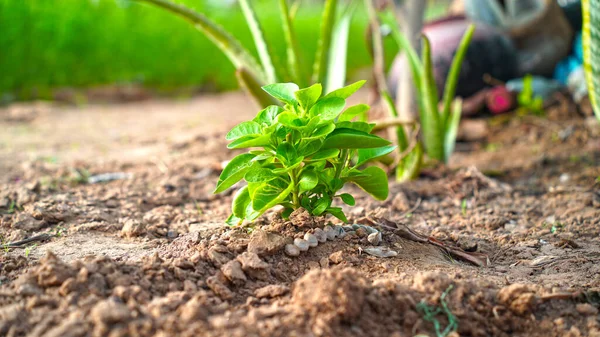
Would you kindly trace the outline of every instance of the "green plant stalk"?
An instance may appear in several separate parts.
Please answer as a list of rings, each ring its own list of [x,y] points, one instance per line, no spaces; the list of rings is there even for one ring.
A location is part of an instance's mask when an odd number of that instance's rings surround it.
[[[248,72],[245,68],[240,68],[236,70],[236,76],[240,86],[244,89],[260,108],[264,108],[270,105],[280,105],[280,103],[261,89],[261,85],[252,73]]]
[[[600,121],[600,2],[596,0],[582,0],[583,27],[582,34],[583,42],[584,66],[590,101],[597,119]]]
[[[421,40],[423,41],[422,48],[423,76],[421,80],[421,85],[419,98],[422,102],[420,111],[420,116],[421,120],[425,145],[428,155],[432,158],[440,161],[444,161],[444,126],[441,122],[441,118],[437,108],[438,100],[437,88],[433,76],[433,67],[431,53],[431,46],[427,37],[423,35]]]
[[[307,81],[302,69],[300,53],[295,33],[287,3],[287,0],[279,0],[280,14],[282,22],[282,28],[285,36],[288,66],[294,82],[296,82],[299,86],[303,87],[307,85]]]
[[[245,17],[248,25],[252,34],[255,45],[265,73],[267,83],[274,83],[278,81],[278,77],[276,73],[276,69],[271,58],[274,53],[270,50],[270,46],[265,39],[263,30],[258,19],[255,11],[249,2],[249,0],[239,0],[240,6]]]
[[[327,64],[329,57],[330,47],[332,39],[332,33],[335,22],[335,18],[337,6],[337,0],[326,0],[324,6],[323,17],[321,25],[321,30],[313,71],[312,81],[316,83],[327,83]]]
[[[203,32],[230,60],[236,68],[245,68],[257,78],[262,83],[267,83],[267,79],[260,65],[247,49],[242,46],[239,41],[221,27],[202,14],[187,7],[179,4],[174,3],[168,0],[135,0],[149,3],[165,9],[184,18],[194,24],[196,28]]]

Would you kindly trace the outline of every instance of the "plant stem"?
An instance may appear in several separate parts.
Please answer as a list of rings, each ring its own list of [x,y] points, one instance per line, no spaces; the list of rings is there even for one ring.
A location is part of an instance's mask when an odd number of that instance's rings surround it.
[[[415,121],[411,121],[401,118],[388,118],[390,119],[386,119],[372,122],[376,124],[373,129],[372,132],[374,132],[386,129],[390,127],[396,127],[398,126],[413,125],[417,123]]]
[[[341,152],[341,159],[338,166],[336,167],[335,178],[335,179],[339,179],[342,170],[348,158],[348,151],[347,149],[343,149]]]
[[[296,170],[297,169],[294,169],[290,171],[289,175],[291,179],[293,185],[292,198],[292,202],[294,206],[294,210],[300,207],[299,197],[298,180],[298,176]]]

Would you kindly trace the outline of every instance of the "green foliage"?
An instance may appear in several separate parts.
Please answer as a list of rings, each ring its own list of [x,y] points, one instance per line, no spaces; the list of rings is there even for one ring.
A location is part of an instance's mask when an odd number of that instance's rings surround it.
[[[584,67],[588,88],[589,95],[591,103],[597,118],[600,122],[600,28],[600,2],[593,0],[582,0],[583,26],[582,34],[583,40],[582,39],[584,54]]]
[[[236,192],[232,205],[232,214],[228,220],[228,224],[238,224],[244,220],[252,221],[275,205],[282,205],[284,209],[283,215],[287,216],[294,210],[302,207],[315,216],[329,214],[347,222],[342,209],[332,204],[337,199],[352,207],[356,202],[350,194],[337,192],[347,183],[353,183],[377,199],[385,200],[389,193],[386,173],[377,167],[358,168],[364,163],[394,150],[389,141],[369,133],[375,125],[347,118],[342,121],[338,118],[351,110],[358,110],[363,108],[350,107],[344,111],[346,99],[364,83],[364,80],[324,95],[321,83],[301,89],[294,83],[281,83],[264,86],[264,91],[282,102],[283,106],[273,105],[261,110],[253,120],[240,123],[227,134],[226,139],[230,141],[229,148],[253,148],[247,152],[234,157],[222,171],[214,193],[223,192],[243,179],[248,183]]]
[[[441,307],[433,307],[429,305],[423,300],[417,305],[417,309],[423,316],[424,320],[433,324],[435,332],[437,337],[444,337],[448,336],[451,332],[456,331],[458,327],[458,320],[454,314],[450,310],[446,302],[446,298],[449,293],[453,288],[451,284],[444,292],[440,297],[440,301]],[[436,316],[440,314],[444,314],[448,321],[448,325],[442,331],[442,326]]]
[[[60,87],[76,88],[110,84],[127,85],[134,84],[167,92],[191,93],[192,88],[202,87],[207,89],[226,90],[236,89],[235,69],[218,48],[192,25],[160,8],[127,0],[61,0],[58,7],[55,0],[42,0],[26,1],[0,0],[0,80],[0,99],[41,97],[49,99],[53,89]],[[177,0],[176,3],[184,4],[203,14],[232,35],[255,56],[262,66],[262,59],[240,6],[220,4],[214,1]],[[259,19],[274,67],[285,62],[285,42],[282,36],[279,9],[275,0],[261,1],[249,0]],[[306,57],[307,75],[317,48],[323,7],[319,4],[304,2],[293,21],[300,49]],[[369,57],[362,38],[348,39],[348,71],[350,75],[369,64]],[[349,36],[359,36],[365,31],[366,17],[361,11],[356,11],[352,17]],[[280,81],[288,80],[281,74]]]
[[[281,65],[274,62],[276,56],[273,51],[273,47],[266,38],[262,26],[254,9],[248,0],[239,0],[243,12],[260,59],[259,63],[249,50],[242,45],[237,38],[203,14],[169,0],[136,0],[147,2],[163,8],[190,21],[225,54],[237,70],[238,74],[238,80],[242,86],[262,107],[267,106],[266,102],[260,92],[259,88],[270,83],[289,81],[304,86],[309,82],[308,72],[306,68],[299,41],[293,21],[293,14],[290,10],[287,0],[279,0],[279,10],[286,49],[286,65]],[[325,94],[343,86],[345,82],[348,39],[350,24],[354,6],[350,5],[344,10],[342,14],[338,15],[338,0],[325,0],[322,17],[320,37],[317,46],[312,78],[314,82],[320,82],[325,84]]]
[[[518,96],[519,110],[520,110],[519,114],[526,114],[530,113],[539,116],[544,116],[543,103],[543,98],[539,96],[534,96],[533,85],[533,77],[530,75],[526,75],[523,79],[523,88]]]
[[[430,43],[426,36],[422,35],[422,54],[420,58],[406,37],[400,32],[398,23],[393,12],[387,11],[380,16],[382,22],[391,28],[392,35],[399,46],[407,55],[415,87],[417,91],[421,130],[426,151],[429,157],[442,161],[447,162],[453,150],[460,119],[461,107],[460,101],[455,99],[456,87],[461,66],[475,29],[474,25],[469,26],[460,43],[453,60],[445,85],[442,99],[443,107],[440,112],[438,105],[440,101],[433,75],[433,68]]]

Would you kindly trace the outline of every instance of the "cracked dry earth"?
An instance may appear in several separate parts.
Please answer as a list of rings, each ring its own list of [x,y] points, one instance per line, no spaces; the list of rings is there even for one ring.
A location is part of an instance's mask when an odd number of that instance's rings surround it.
[[[434,245],[407,240],[393,231],[374,225],[383,235],[377,249],[396,252],[390,258],[372,256],[366,252],[373,244],[362,230],[351,231],[344,236],[321,241],[295,257],[286,254],[285,245],[334,221],[294,216],[291,222],[282,222],[274,210],[251,228],[227,228],[223,223],[228,214],[231,194],[211,195],[222,162],[236,154],[227,150],[223,137],[228,127],[254,114],[240,93],[201,97],[185,102],[151,101],[109,106],[66,107],[31,104],[0,110],[0,232],[5,245],[47,233],[43,240],[4,249],[0,256],[0,336],[437,336],[452,322],[450,336],[600,336],[600,185],[594,181],[600,174],[600,132],[598,126],[573,113],[550,114],[548,119],[514,117],[490,127],[486,144],[461,144],[449,168],[428,168],[415,183],[391,184],[389,200],[376,203],[354,188],[358,206],[347,210],[353,224],[372,216],[383,217],[457,249],[484,254],[490,263],[480,268],[453,257]],[[88,173],[93,176],[106,173],[123,173],[118,180],[91,184],[80,178]]]

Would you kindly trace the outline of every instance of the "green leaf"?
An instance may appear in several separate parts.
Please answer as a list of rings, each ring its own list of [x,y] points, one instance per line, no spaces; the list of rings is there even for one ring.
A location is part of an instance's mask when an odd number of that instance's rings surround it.
[[[339,196],[345,204],[349,205],[350,206],[354,206],[356,202],[353,196],[347,193],[344,193]]]
[[[263,30],[258,20],[255,12],[248,0],[239,0],[240,6],[245,17],[248,25],[252,34],[253,39],[266,76],[267,83],[275,83],[277,79],[275,68],[271,59],[271,55],[275,54],[270,49],[270,45],[265,40]]]
[[[301,120],[297,115],[292,112],[288,111],[285,111],[278,115],[278,122],[287,127],[295,129],[300,129],[304,127],[305,126],[302,122],[302,118]]]
[[[330,97],[326,98],[323,98],[317,101],[311,108],[309,113],[311,117],[315,116],[319,116],[323,120],[332,120],[336,118],[341,113],[344,108],[345,104],[345,99],[338,97]]]
[[[246,215],[246,210],[248,206],[251,202],[250,196],[248,190],[248,186],[246,185],[237,191],[233,198],[232,207],[232,214],[236,217],[244,219]]]
[[[359,89],[367,82],[365,80],[361,80],[349,85],[339,89],[333,91],[324,96],[323,98],[327,98],[336,97],[344,99],[346,99],[356,92]]]
[[[322,150],[314,154],[310,159],[313,160],[321,160],[333,158],[338,156],[340,152],[340,150],[335,148],[332,148],[328,149]]]
[[[279,106],[275,105],[271,105],[260,111],[257,115],[253,120],[253,121],[258,123],[261,124],[265,124],[269,126],[270,126],[277,120],[277,116],[285,110]]]
[[[253,135],[260,135],[262,131],[260,124],[253,121],[247,121],[239,124],[230,130],[226,136],[226,140],[235,140],[244,136]]]
[[[358,149],[358,156],[357,160],[356,167],[358,167],[373,159],[381,157],[390,153],[394,151],[398,147],[394,145],[389,145],[384,147],[365,149]]]
[[[298,180],[299,192],[302,193],[308,191],[310,191],[316,187],[318,183],[318,177],[316,173],[312,170],[304,170],[301,175],[299,181]]]
[[[246,148],[253,147],[262,147],[270,145],[270,135],[248,135],[239,138],[230,143],[227,147],[230,149]]]
[[[295,97],[302,107],[306,110],[310,109],[317,101],[320,97],[322,92],[322,88],[321,84],[317,83],[307,88],[301,89],[295,92]]]
[[[454,150],[457,134],[459,127],[461,117],[462,109],[462,99],[456,99],[449,117],[444,135],[445,136],[444,143],[444,161],[448,162],[449,159]]]
[[[185,6],[166,0],[142,0],[168,10],[173,13],[180,16],[194,24],[196,28],[206,35],[228,58],[233,64],[235,68],[246,68],[252,73],[262,82],[266,82],[265,76],[259,64],[249,51],[233,36],[221,27],[209,19],[203,14],[195,11]]]
[[[317,216],[322,214],[325,210],[331,206],[332,201],[330,197],[326,194],[317,200],[317,201],[314,205],[311,214]]]
[[[237,217],[232,214],[226,219],[226,224],[230,226],[237,226],[242,223],[243,219]]]
[[[280,15],[282,22],[282,28],[284,35],[286,46],[286,52],[288,63],[288,69],[291,73],[293,80],[297,83],[304,87],[307,81],[307,77],[305,76],[301,62],[300,50],[298,44],[290,13],[287,4],[287,0],[279,0]]]
[[[295,98],[295,92],[300,88],[294,83],[277,83],[268,85],[262,87],[263,90],[273,97],[279,100],[289,104],[293,105],[297,102]]]
[[[350,121],[356,117],[359,116],[359,121],[366,121],[367,117],[366,114],[368,110],[369,112],[370,107],[368,105],[364,104],[360,104],[349,107],[338,117],[338,122]]]
[[[216,188],[213,193],[219,193],[225,190],[241,180],[248,171],[253,163],[252,160],[255,156],[251,154],[240,154],[232,159],[223,170],[219,178]]]
[[[340,88],[344,86],[346,79],[347,56],[348,48],[348,42],[351,18],[356,7],[355,2],[351,2],[342,15],[337,21],[333,29],[331,36],[331,44],[329,50],[325,88],[327,93]]]
[[[327,136],[322,148],[325,149],[331,148],[344,149],[373,148],[385,146],[391,143],[387,140],[364,132],[346,128],[341,128],[335,130]]]
[[[332,31],[334,26],[337,6],[337,0],[325,0],[324,8],[321,23],[321,30],[316,52],[315,61],[313,68],[313,82],[320,83],[326,83],[327,68],[327,64],[329,57],[330,48],[332,36]]]
[[[438,101],[436,85],[433,76],[433,68],[430,43],[427,37],[423,35],[422,40],[423,76],[421,82],[421,86],[420,90],[421,94],[421,107],[419,111],[422,128],[423,138],[428,156],[439,161],[444,161],[444,129],[442,123],[442,119],[438,111]]]
[[[288,165],[294,163],[298,157],[298,155],[295,147],[291,144],[287,142],[283,142],[277,147],[276,154],[278,159],[287,166]]]
[[[318,151],[319,151],[322,145],[322,141],[318,139],[305,141],[307,140],[305,139],[298,152],[299,155],[306,157],[310,156],[314,154]]]
[[[597,1],[591,0],[582,0],[583,25],[582,34],[582,41],[584,61],[584,68],[590,102],[597,118],[600,122],[600,53],[598,52],[600,45],[600,6]]]
[[[325,137],[336,129],[336,125],[332,122],[325,124],[318,127],[310,134],[310,136],[303,138],[306,139],[316,139],[325,138]]]
[[[277,176],[273,174],[271,169],[264,168],[260,168],[254,169],[254,168],[250,170],[245,174],[244,179],[248,182],[258,183],[261,182],[266,182],[275,179]]]
[[[384,200],[388,197],[389,191],[387,175],[380,167],[371,166],[362,171],[361,170],[361,175],[354,175],[345,177],[344,181],[349,181],[355,184],[378,200]]]
[[[290,183],[288,187],[282,190],[283,189],[267,183],[266,184],[259,186],[252,197],[252,205],[253,209],[261,213],[278,204],[284,201],[289,196],[293,189],[293,184]]]
[[[451,104],[454,99],[459,76],[463,61],[475,31],[475,27],[472,23],[467,29],[463,36],[453,59],[445,84],[443,98],[443,105],[442,115],[444,119],[444,124],[445,126],[451,112]]]
[[[342,208],[336,207],[331,207],[325,210],[332,215],[345,223],[348,223],[348,220],[343,212]]]
[[[343,122],[339,122],[336,124],[336,128],[342,128],[353,129],[359,131],[361,131],[367,133],[371,133],[371,132],[373,128],[376,124],[372,123],[360,122],[352,122],[347,121]]]
[[[273,173],[278,174],[286,173],[300,166],[302,163],[304,159],[305,158],[301,156],[295,159],[295,160],[284,167],[282,168],[275,169],[274,168]]]

